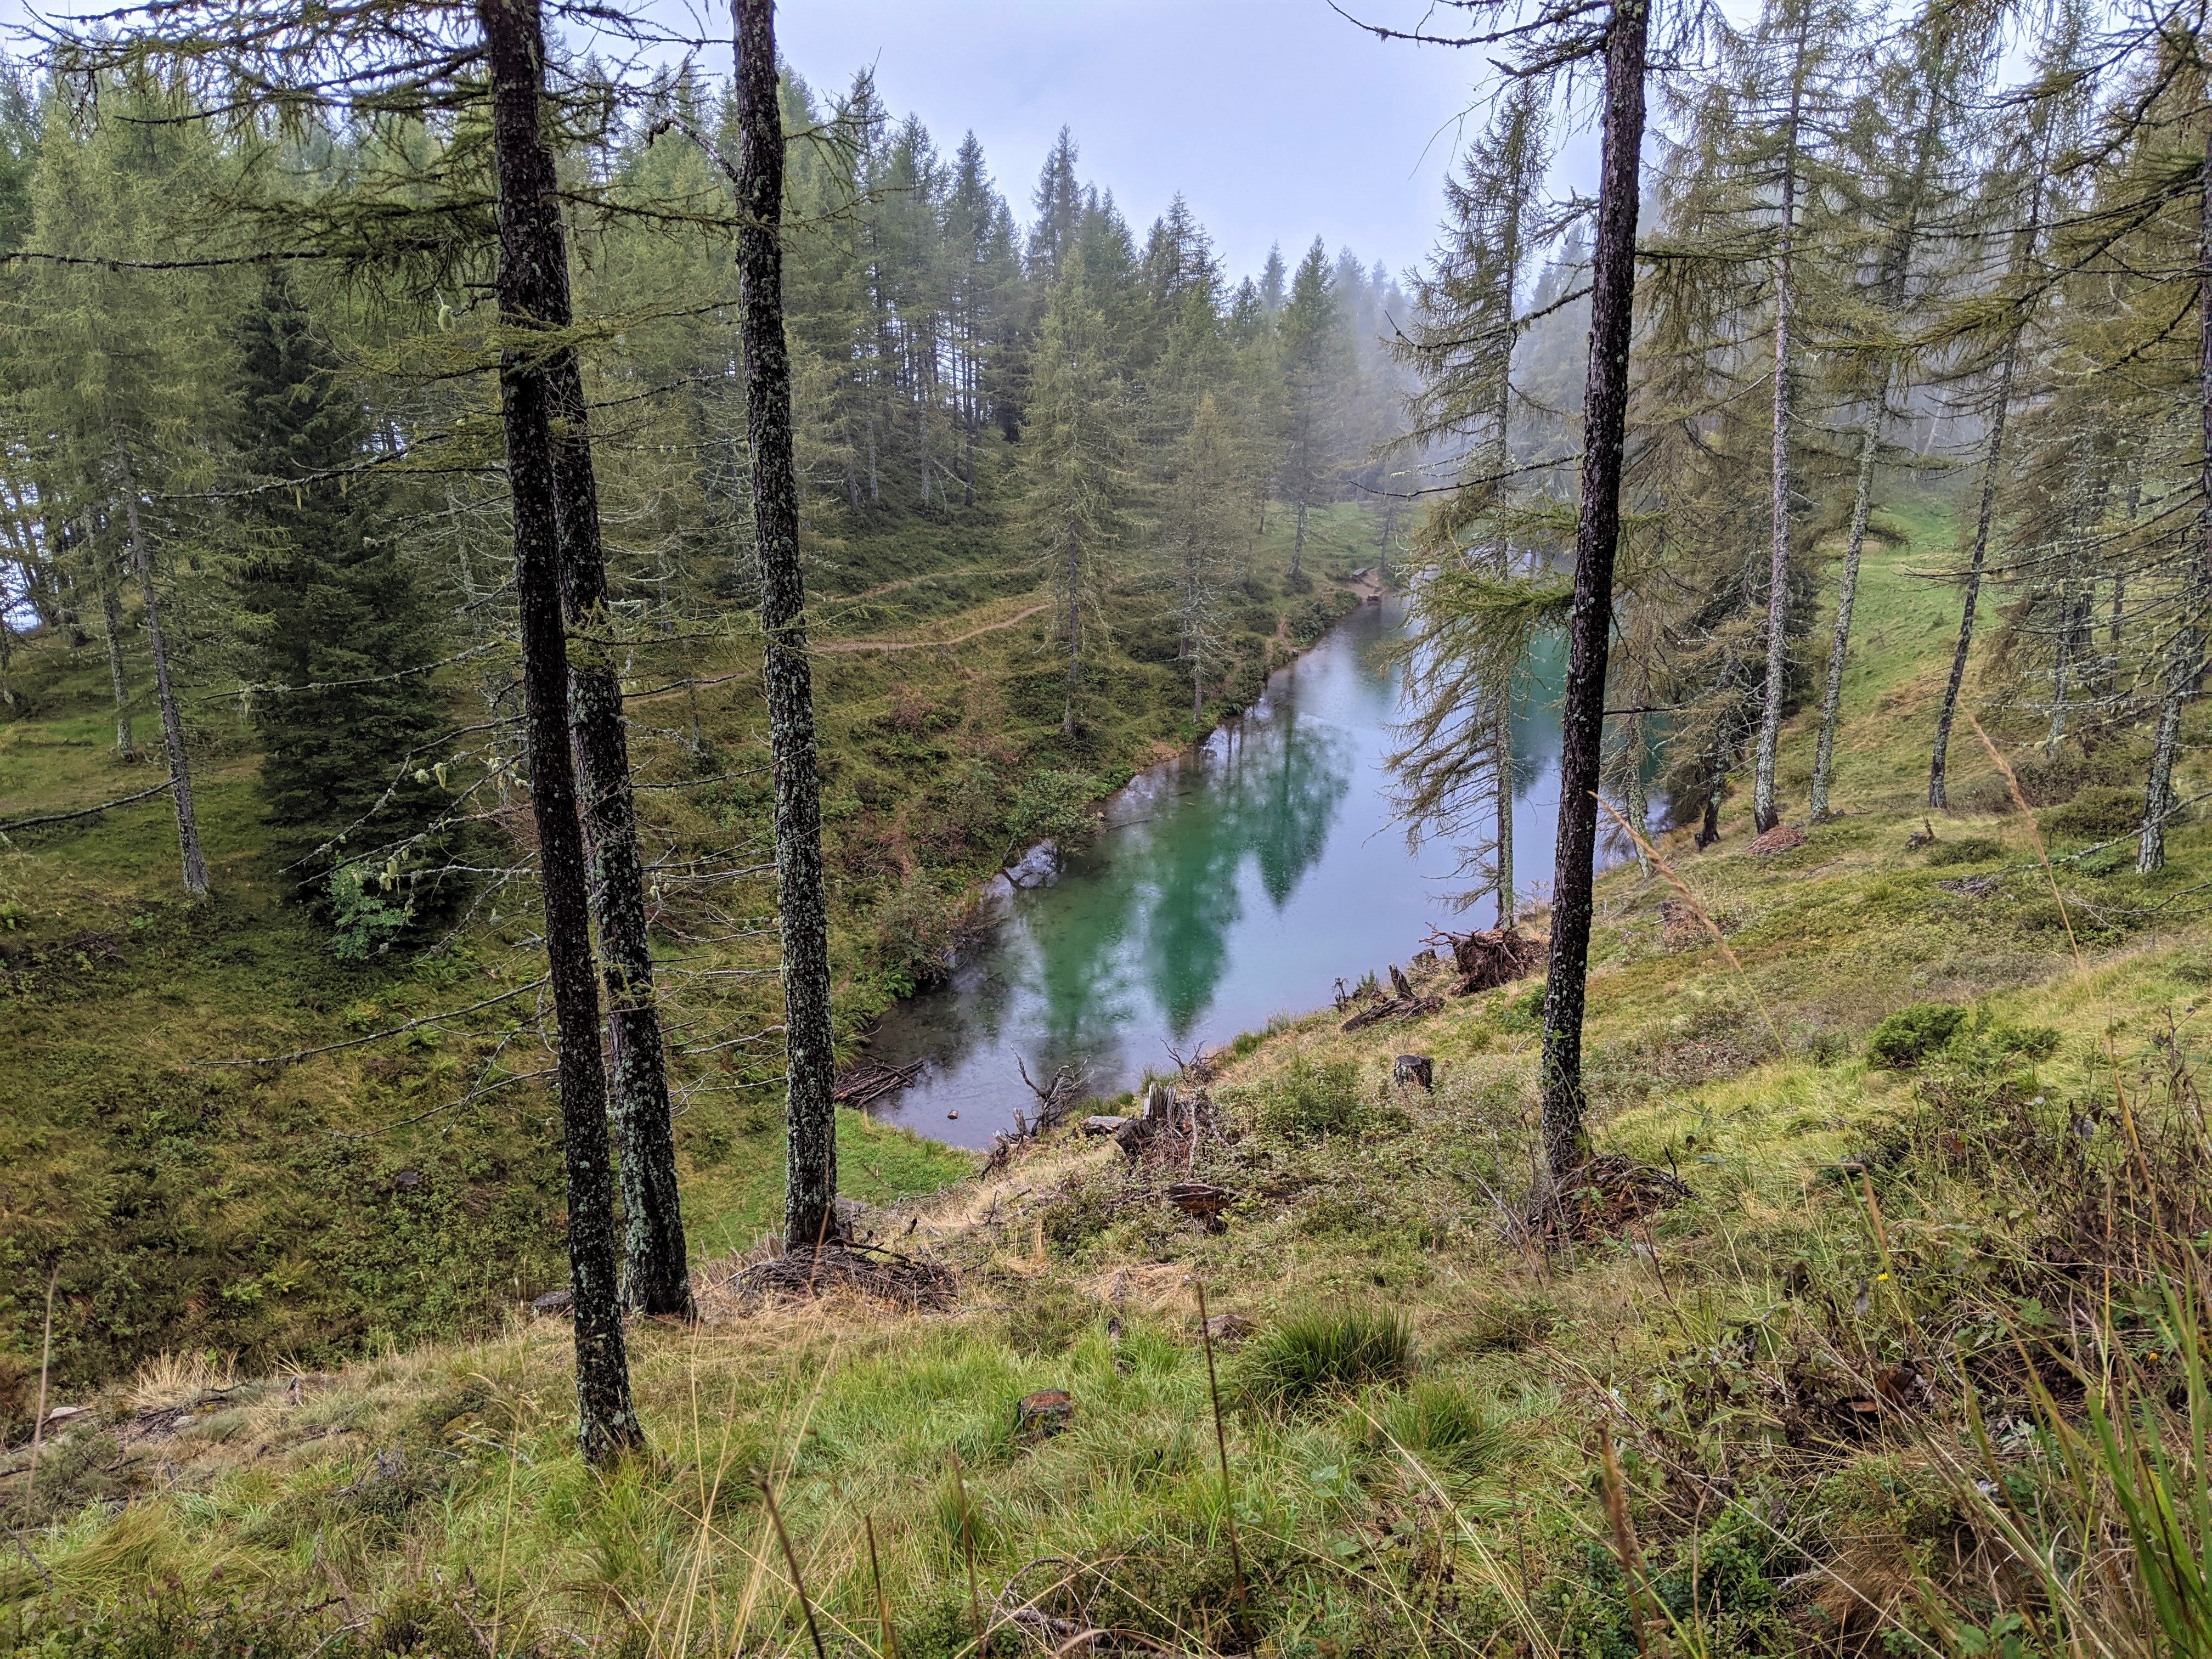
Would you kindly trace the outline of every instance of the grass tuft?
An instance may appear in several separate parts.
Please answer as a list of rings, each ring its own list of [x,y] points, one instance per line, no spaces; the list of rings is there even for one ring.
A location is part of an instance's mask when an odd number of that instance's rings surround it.
[[[1264,1409],[1292,1409],[1309,1400],[1368,1384],[1397,1382],[1410,1379],[1415,1365],[1413,1322],[1401,1311],[1365,1304],[1347,1304],[1294,1316],[1259,1335],[1241,1357],[1233,1376],[1233,1391],[1241,1402]]]

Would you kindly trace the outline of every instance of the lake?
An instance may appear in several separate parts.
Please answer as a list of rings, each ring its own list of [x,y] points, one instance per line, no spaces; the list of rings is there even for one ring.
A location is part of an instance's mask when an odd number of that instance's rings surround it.
[[[998,921],[988,942],[967,953],[946,982],[892,1009],[868,1048],[869,1058],[892,1066],[927,1061],[915,1082],[874,1106],[874,1115],[959,1146],[981,1147],[1034,1104],[1020,1068],[1042,1085],[1064,1061],[1087,1067],[1089,1092],[1109,1097],[1197,1050],[1329,1001],[1337,986],[1409,961],[1434,927],[1490,926],[1492,903],[1455,917],[1448,896],[1462,884],[1450,848],[1431,845],[1413,854],[1390,811],[1386,757],[1398,712],[1398,676],[1388,658],[1402,629],[1400,603],[1367,604],[1271,680],[1262,700],[1188,757],[1143,773],[1109,805],[1106,828],[1047,885],[1014,891],[995,883]],[[1516,727],[1516,857],[1523,890],[1549,882],[1557,808],[1556,652],[1536,661],[1526,723]]]

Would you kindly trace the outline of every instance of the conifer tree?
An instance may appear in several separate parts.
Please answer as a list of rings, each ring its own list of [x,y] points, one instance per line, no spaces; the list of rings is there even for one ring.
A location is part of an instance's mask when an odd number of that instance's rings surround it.
[[[1095,298],[1080,250],[1067,259],[1052,285],[1032,352],[1020,508],[1023,532],[1043,562],[1054,596],[1054,633],[1066,653],[1061,734],[1074,737],[1087,652],[1105,641],[1108,626],[1104,603],[1109,561],[1133,533],[1130,509],[1135,465],[1128,401],[1110,349],[1106,316]]]
[[[1282,490],[1296,517],[1291,573],[1293,581],[1300,576],[1309,511],[1329,498],[1342,453],[1340,423],[1344,384],[1350,368],[1344,315],[1322,240],[1316,237],[1292,276],[1290,296],[1280,313],[1279,332],[1284,392]]]
[[[237,498],[240,599],[253,620],[247,627],[255,722],[264,746],[259,785],[272,820],[284,830],[285,858],[318,883],[337,866],[381,846],[398,851],[436,815],[440,793],[413,779],[447,721],[427,671],[441,654],[435,623],[386,520],[386,493],[375,472],[361,470],[370,454],[366,410],[282,267],[272,270],[234,331],[238,364],[233,435],[246,489]],[[355,877],[378,880],[381,858]]]

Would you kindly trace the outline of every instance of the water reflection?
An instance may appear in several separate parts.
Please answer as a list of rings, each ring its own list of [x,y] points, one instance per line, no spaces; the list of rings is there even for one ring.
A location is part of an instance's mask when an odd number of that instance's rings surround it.
[[[1101,1094],[1134,1085],[1146,1066],[1167,1069],[1168,1051],[1224,1042],[1276,1014],[1326,1002],[1334,981],[1408,959],[1430,928],[1446,920],[1455,863],[1448,848],[1411,855],[1389,814],[1383,764],[1397,690],[1382,648],[1398,635],[1397,607],[1369,605],[1273,682],[1264,702],[1193,757],[1147,773],[1115,800],[1108,830],[1053,887],[1012,895],[996,937],[945,985],[895,1010],[870,1051],[889,1064],[928,1060],[923,1076],[881,1115],[961,1145],[981,1146],[1029,1101],[1016,1060],[1041,1081],[1065,1060],[1085,1064]],[[1516,810],[1524,860],[1547,873],[1556,802],[1556,732],[1540,696],[1518,737],[1524,787]]]

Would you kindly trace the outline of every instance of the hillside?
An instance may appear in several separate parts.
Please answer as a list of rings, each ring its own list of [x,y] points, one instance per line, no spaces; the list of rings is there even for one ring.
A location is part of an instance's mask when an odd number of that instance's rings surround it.
[[[199,805],[216,896],[195,906],[175,886],[175,832],[163,797],[0,839],[0,999],[9,1033],[0,1147],[0,1422],[17,1439],[31,1422],[48,1273],[58,1273],[52,1371],[66,1389],[108,1382],[164,1351],[324,1366],[393,1345],[495,1329],[502,1310],[566,1280],[559,1149],[533,988],[543,969],[526,893],[481,886],[471,908],[411,949],[357,962],[337,955],[331,927],[292,900],[258,789],[251,728],[219,701],[194,706]],[[1036,579],[994,519],[956,529],[914,521],[824,540],[816,641],[841,1036],[856,1045],[886,1003],[940,971],[980,879],[1038,836],[1081,834],[1093,801],[1192,738],[1187,688],[1142,581],[1115,597],[1118,641],[1076,738],[1059,735],[1060,668],[1042,642]],[[662,870],[657,928],[674,1054],[688,1225],[695,1250],[747,1247],[781,1214],[781,1059],[760,1034],[773,1017],[773,943],[750,918],[766,914],[767,799],[757,639],[739,613],[714,639],[636,648],[629,680],[650,854]],[[0,825],[78,809],[144,790],[149,768],[118,765],[99,653],[34,637],[15,660],[15,702],[0,708]],[[1346,506],[1315,514],[1302,578],[1289,581],[1290,524],[1274,513],[1234,615],[1224,680],[1255,696],[1267,670],[1351,605],[1347,572],[1371,562],[1379,526]],[[844,1115],[844,1189],[870,1202],[933,1191],[968,1171],[966,1156]],[[502,802],[479,863],[503,866],[528,840]],[[456,707],[472,692],[453,670]]]
[[[2141,1462],[2131,1417],[2211,1427],[2196,1310],[2161,1291],[2174,1246],[2207,1226],[2189,1023],[2212,973],[2212,941],[2179,900],[2207,880],[2207,832],[2183,828],[2159,877],[2081,849],[2108,839],[2104,756],[2023,769],[2057,866],[1978,743],[1954,751],[1957,810],[1912,849],[1951,600],[1921,577],[1953,528],[1925,504],[1893,514],[1894,542],[1869,552],[1836,795],[1845,812],[1780,855],[1753,854],[1739,808],[1711,851],[1663,839],[1672,872],[1606,877],[1590,988],[1591,1074],[1600,1148],[1644,1169],[1547,1251],[1525,1232],[1535,1022],[1528,981],[1348,1036],[1322,1011],[1248,1036],[1205,1091],[1220,1133],[1131,1163],[1111,1144],[1063,1135],[928,1197],[931,1155],[902,1143],[901,1199],[874,1221],[958,1275],[957,1307],[916,1315],[854,1297],[756,1304],[717,1257],[705,1323],[637,1330],[633,1353],[653,1453],[596,1480],[574,1455],[566,1328],[517,1310],[495,1334],[287,1366],[167,1359],[76,1404],[29,1496],[20,1446],[4,1474],[23,1548],[4,1575],[8,1644],[22,1650],[301,1653],[811,1650],[758,1480],[769,1479],[825,1644],[844,1653],[899,1654],[1033,1651],[1176,1651],[1296,1653],[2001,1652],[2056,1604],[2098,1651],[2156,1651],[2151,1588],[2186,1577],[2130,1503],[2201,1504],[2202,1468]],[[49,849],[16,856],[16,903],[107,905],[124,965],[25,923],[122,1078],[170,1025],[227,1045],[275,1036],[275,1015],[249,1012],[254,949],[309,961],[272,910],[195,928]],[[161,964],[228,952],[223,997],[170,1003]],[[1164,1201],[1166,1182],[1195,1176],[1235,1194],[1217,1235]],[[1073,1396],[1065,1433],[1020,1432],[1016,1402],[1048,1388]],[[199,1085],[207,1110],[258,1119],[249,1083]],[[1788,732],[1783,781],[1801,801],[1811,759],[1802,719]],[[1435,1056],[1435,1093],[1391,1083],[1392,1057]],[[2120,1425],[2102,1452],[2081,1405],[2087,1375]],[[1238,1315],[1211,1359],[1194,1322],[1200,1285],[1211,1312]],[[327,1001],[396,994],[337,979]],[[58,1008],[43,1064],[66,1069]]]

